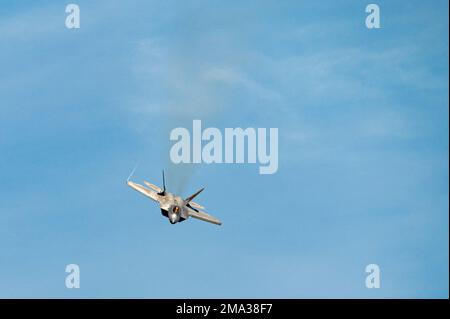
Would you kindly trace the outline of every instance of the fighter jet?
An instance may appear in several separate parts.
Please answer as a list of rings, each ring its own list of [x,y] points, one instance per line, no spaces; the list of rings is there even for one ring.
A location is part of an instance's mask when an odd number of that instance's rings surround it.
[[[150,188],[143,187],[144,186],[131,181],[130,179],[134,171],[133,171],[127,179],[127,185],[146,196],[159,203],[162,215],[168,218],[171,224],[183,221],[191,217],[218,225],[222,224],[220,220],[202,211],[204,207],[192,201],[192,200],[204,190],[203,188],[185,199],[179,196],[166,191],[164,172],[162,173],[163,181],[163,189],[151,183],[144,181],[144,184]]]

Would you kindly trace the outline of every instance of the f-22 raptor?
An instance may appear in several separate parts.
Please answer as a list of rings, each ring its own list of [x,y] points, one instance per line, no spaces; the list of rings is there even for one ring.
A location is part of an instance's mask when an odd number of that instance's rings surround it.
[[[144,184],[150,188],[147,188],[130,180],[134,170],[127,179],[127,185],[146,196],[159,203],[162,215],[168,218],[171,224],[181,222],[191,217],[218,225],[222,225],[222,222],[216,218],[202,211],[204,207],[192,201],[192,200],[205,189],[203,188],[185,199],[179,196],[166,191],[165,180],[163,170],[163,189],[151,183],[144,181]]]

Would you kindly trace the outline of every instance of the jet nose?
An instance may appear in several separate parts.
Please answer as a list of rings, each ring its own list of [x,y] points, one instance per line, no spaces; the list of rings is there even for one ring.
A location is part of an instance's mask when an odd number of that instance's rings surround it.
[[[169,217],[168,215],[170,221],[172,224],[176,223],[177,219],[177,215],[172,213],[170,215],[169,213]]]

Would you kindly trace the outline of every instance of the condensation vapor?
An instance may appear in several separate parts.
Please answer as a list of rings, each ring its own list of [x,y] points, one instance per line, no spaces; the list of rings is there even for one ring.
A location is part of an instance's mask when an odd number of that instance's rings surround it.
[[[172,191],[182,195],[196,191],[186,188],[199,164],[173,164],[170,159],[169,152],[174,142],[169,140],[170,131],[177,127],[185,127],[192,133],[192,120],[197,119],[204,121],[216,116],[222,107],[224,98],[220,85],[210,76],[216,62],[209,54],[208,49],[211,45],[207,37],[193,36],[192,32],[187,32],[187,35],[180,40],[174,42],[166,39],[145,39],[139,42],[137,49],[137,56],[136,73],[141,82],[140,98],[137,105],[138,113],[148,115],[143,117],[148,120],[147,125],[152,125],[156,120],[159,131],[156,137],[159,145],[167,145],[162,151],[163,161],[165,165],[167,186]],[[189,187],[197,187],[196,182]]]

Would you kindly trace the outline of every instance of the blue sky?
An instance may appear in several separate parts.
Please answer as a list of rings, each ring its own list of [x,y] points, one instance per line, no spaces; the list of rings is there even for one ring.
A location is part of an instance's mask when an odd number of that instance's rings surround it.
[[[448,222],[449,196],[448,1],[380,1],[382,29],[368,30],[364,25],[366,1],[344,1],[126,1],[75,1],[81,8],[81,29],[65,29],[65,3],[58,1],[1,1],[0,15],[0,297],[123,298],[229,297],[344,298],[448,298]],[[201,119],[204,127],[279,127],[279,171],[273,175],[259,175],[257,165],[245,164],[186,165],[174,168],[168,157],[170,129],[180,126],[190,128],[194,119]],[[156,204],[125,186],[125,179],[137,161],[136,181],[149,180],[159,184],[161,168],[166,168],[168,188],[186,196],[203,186],[207,187],[197,200],[225,223],[220,227],[192,220],[171,226],[161,215]],[[365,265],[373,263],[381,267],[381,289],[365,288]],[[77,263],[81,269],[81,289],[65,288],[66,264]]]

